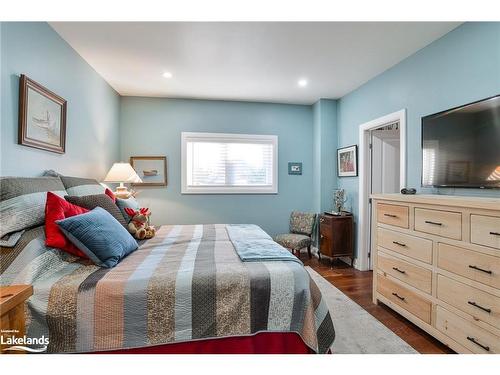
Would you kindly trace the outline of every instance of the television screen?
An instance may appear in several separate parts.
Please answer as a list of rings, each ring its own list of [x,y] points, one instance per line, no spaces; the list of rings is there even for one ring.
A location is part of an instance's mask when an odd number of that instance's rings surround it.
[[[500,95],[497,96],[431,115],[422,118],[422,186],[492,188],[500,188]]]

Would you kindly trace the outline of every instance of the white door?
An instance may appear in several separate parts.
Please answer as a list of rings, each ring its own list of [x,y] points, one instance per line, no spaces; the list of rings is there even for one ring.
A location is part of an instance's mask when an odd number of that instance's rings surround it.
[[[399,130],[381,130],[377,129],[370,132],[370,142],[371,146],[370,151],[370,193],[396,193],[400,191],[400,135]],[[371,232],[371,205],[370,203],[369,228]],[[372,259],[370,256],[369,269],[372,269]]]
[[[371,142],[372,146],[371,159],[371,193],[395,193],[399,192],[400,180],[400,139],[399,130],[373,130],[371,133]]]

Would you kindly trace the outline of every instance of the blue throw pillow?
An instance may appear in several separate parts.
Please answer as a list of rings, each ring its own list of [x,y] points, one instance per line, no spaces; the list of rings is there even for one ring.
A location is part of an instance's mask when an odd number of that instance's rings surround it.
[[[137,242],[131,235],[114,217],[101,207],[96,207],[92,211],[82,214],[56,221],[59,227],[69,240],[90,258],[96,265],[107,268],[111,268],[115,266],[126,256],[138,248]]]
[[[131,197],[127,199],[116,198],[116,203],[126,222],[127,223],[131,222],[131,217],[125,212],[125,208],[130,208],[136,211],[139,210],[140,206],[136,199],[133,197]]]

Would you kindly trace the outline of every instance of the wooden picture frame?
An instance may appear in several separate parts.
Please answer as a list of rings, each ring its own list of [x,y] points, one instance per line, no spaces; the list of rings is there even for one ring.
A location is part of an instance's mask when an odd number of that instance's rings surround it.
[[[130,164],[132,167],[143,181],[142,183],[133,183],[132,186],[167,186],[167,158],[164,156],[130,156]]]
[[[358,146],[356,145],[349,146],[337,149],[337,173],[338,177],[354,177],[358,176]]]
[[[65,153],[67,101],[33,80],[22,74],[19,83],[19,105],[18,128],[18,144],[61,154]]]

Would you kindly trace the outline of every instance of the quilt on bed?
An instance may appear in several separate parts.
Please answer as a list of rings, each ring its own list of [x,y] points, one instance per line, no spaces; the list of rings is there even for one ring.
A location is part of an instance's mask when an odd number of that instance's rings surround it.
[[[236,252],[225,224],[211,225],[181,225],[161,226],[155,238],[146,242],[114,268],[104,269],[55,249],[45,247],[43,226],[26,232],[14,249],[2,248],[0,270],[0,285],[33,284],[34,292],[27,305],[27,334],[31,337],[49,336],[48,352],[88,352],[132,348],[202,339],[250,335],[263,331],[299,333],[307,345],[318,353],[326,353],[334,340],[334,330],[330,314],[318,288],[302,265],[293,261],[242,262]],[[256,226],[245,228],[254,232],[256,238],[266,233]]]

